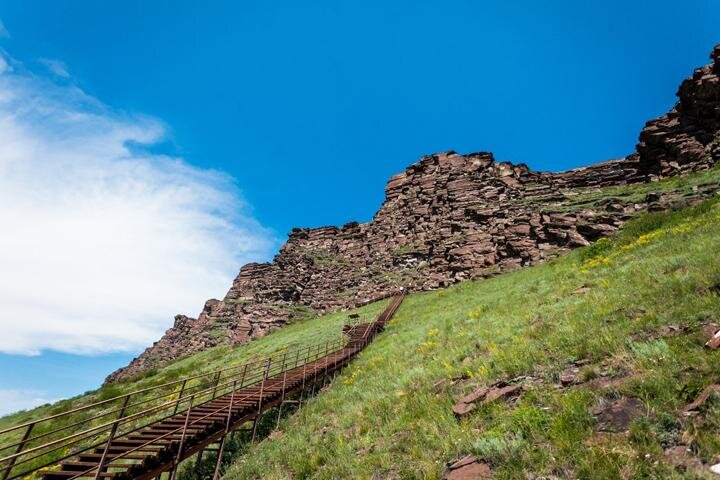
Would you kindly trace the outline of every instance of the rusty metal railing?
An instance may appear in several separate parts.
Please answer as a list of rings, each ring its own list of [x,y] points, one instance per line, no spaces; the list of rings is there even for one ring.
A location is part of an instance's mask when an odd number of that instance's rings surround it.
[[[346,341],[342,337],[333,341],[283,350],[256,360],[138,390],[4,429],[0,431],[0,480],[13,480],[50,466],[81,453],[102,447],[114,438],[134,433],[154,423],[183,411],[194,401],[195,405],[211,400],[232,390],[260,383],[265,378],[321,357],[330,349],[342,348]]]
[[[143,450],[161,440],[169,438],[177,434],[181,434],[181,440],[175,456],[174,465],[177,466],[182,459],[184,453],[183,448],[185,439],[194,431],[193,427],[212,417],[227,410],[225,433],[229,431],[233,410],[233,404],[253,398],[255,393],[247,393],[243,395],[236,395],[243,387],[234,380],[230,393],[230,402],[227,407],[223,405],[215,407],[201,416],[190,420],[193,405],[194,395],[190,397],[189,406],[186,412],[184,424],[161,435],[155,437],[142,444],[112,456],[113,461],[122,460],[132,454]],[[260,382],[251,383],[245,386],[260,385],[257,403],[257,417],[262,412],[263,402],[263,391],[266,381],[272,377],[300,366],[311,364],[314,361],[328,356],[329,352],[342,350],[345,343],[328,341],[324,344],[317,344],[310,346],[306,350],[302,348],[291,351],[295,354],[295,361],[288,357],[288,351],[283,351],[282,360],[278,363],[273,361],[273,357],[268,357],[261,363],[262,377]],[[98,465],[78,472],[67,480],[75,480],[79,478],[91,476],[95,471],[95,480],[102,474],[105,454]],[[218,460],[213,479],[217,478],[219,465],[224,445],[224,438],[219,449]],[[258,423],[253,423],[252,438],[254,442]],[[174,480],[176,469],[171,470],[170,480]],[[298,357],[300,350],[305,350],[305,358]],[[106,443],[108,447],[113,438],[109,438]]]
[[[179,435],[180,443],[174,464],[182,460],[186,437],[196,426],[228,409],[226,429],[230,428],[233,406],[258,397],[256,419],[263,410],[263,393],[267,380],[282,381],[281,403],[285,400],[287,376],[290,371],[294,380],[302,378],[302,390],[311,377],[315,385],[319,376],[326,375],[330,369],[330,358],[334,363],[332,371],[337,370],[337,360],[346,361],[364,347],[396,311],[405,295],[401,294],[395,298],[374,321],[349,327],[343,336],[331,341],[281,350],[251,361],[141,389],[0,430],[0,480],[15,480],[34,473],[51,471],[50,467],[80,455],[99,457],[97,463],[61,478],[68,480],[84,477],[109,477],[108,468],[117,467],[119,461],[131,461],[135,453],[162,449],[157,445],[172,441]],[[111,452],[115,440],[134,435],[142,437],[152,427],[175,418],[184,414],[185,422],[134,446]],[[318,364],[323,364],[325,372],[318,372]],[[253,441],[256,434],[256,422],[252,434]],[[225,405],[229,396],[230,406]],[[339,355],[345,349],[346,356]]]

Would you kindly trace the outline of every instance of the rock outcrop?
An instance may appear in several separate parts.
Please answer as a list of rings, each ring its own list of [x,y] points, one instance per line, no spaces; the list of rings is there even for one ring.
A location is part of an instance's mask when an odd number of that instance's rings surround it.
[[[623,158],[559,173],[532,172],[526,165],[497,162],[489,152],[462,155],[451,151],[424,157],[390,179],[386,187],[386,201],[369,223],[351,222],[341,227],[295,228],[272,263],[244,265],[224,299],[208,301],[197,319],[177,315],[174,326],[156,343],[128,365],[109,376],[108,381],[123,378],[172,360],[219,344],[248,342],[301,317],[356,306],[384,296],[401,285],[418,290],[434,289],[467,279],[480,278],[539,263],[612,233],[631,216],[646,209],[661,208],[677,200],[676,191],[647,195],[641,202],[598,196],[601,188],[656,180],[663,177],[712,167],[720,156],[720,45],[713,50],[711,64],[697,70],[678,90],[679,103],[667,114],[647,123],[641,134],[637,152]],[[693,190],[692,197],[699,198],[713,193],[717,185]]]
[[[711,53],[712,63],[695,70],[692,77],[683,81],[677,93],[680,101],[667,114],[647,123],[640,135],[638,150],[645,169],[658,175],[665,176],[695,170],[701,165],[705,165],[709,158],[717,158],[720,153],[720,44]]]

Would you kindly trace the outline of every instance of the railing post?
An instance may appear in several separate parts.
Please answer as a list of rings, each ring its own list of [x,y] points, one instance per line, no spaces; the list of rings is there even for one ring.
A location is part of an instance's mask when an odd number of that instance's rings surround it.
[[[323,380],[323,385],[324,387],[327,383],[328,372],[329,366],[329,362],[328,358],[329,352],[329,341],[330,340],[326,341],[325,350],[323,358],[323,361],[325,365],[325,368]]]
[[[176,402],[173,414],[176,414],[181,400],[183,396],[187,382],[189,380],[185,379],[182,384],[179,394],[177,402]]]
[[[342,350],[341,349],[339,344],[337,350],[334,350],[333,357],[334,368],[333,369],[333,382],[336,377],[338,370],[338,351]]]
[[[194,400],[194,395],[190,397],[188,409],[186,413],[181,439],[176,457],[174,463],[172,471],[170,475],[170,480],[175,480],[176,475],[177,467],[180,462],[182,456],[185,439]]]
[[[253,428],[252,432],[251,443],[255,441],[256,434],[257,430],[257,425],[259,418],[261,414],[262,408],[263,395],[265,382],[267,378],[271,363],[271,357],[269,357],[267,361],[260,388],[259,396],[258,401],[258,408],[256,416],[253,423]]]
[[[23,449],[33,429],[37,422],[32,422],[34,423],[29,424],[21,440],[16,449],[15,456],[9,461],[8,465],[5,469],[2,480],[6,480],[10,475],[11,471],[15,464],[19,455]]]
[[[222,456],[224,452],[224,447],[226,440],[227,435],[229,431],[231,423],[234,400],[235,393],[236,389],[236,382],[233,382],[233,387],[231,395],[230,402],[228,410],[228,414],[226,422],[225,433],[222,438],[219,447],[213,476],[213,480],[217,480],[220,471],[220,467],[222,462]]]
[[[312,383],[311,396],[314,396],[315,394],[316,385],[317,381],[317,365],[316,361],[317,357],[317,352],[318,348],[315,344],[313,351],[314,351],[313,356],[313,379]]]
[[[278,406],[278,412],[276,424],[276,429],[278,428],[281,416],[282,409],[285,399],[286,380],[287,374],[287,369],[285,364],[287,355],[287,350],[283,356],[283,362],[282,367],[283,371],[282,390],[281,400]]]
[[[299,408],[301,407],[304,396],[306,385],[306,381],[307,375],[306,371],[310,356],[310,350],[311,348],[308,344],[307,352],[303,364],[302,381],[302,385],[300,393]]]
[[[244,385],[244,383],[248,367],[248,365],[249,364],[245,363],[241,377],[240,381],[239,388],[242,388]]]
[[[197,477],[200,478],[200,468],[201,466],[204,453],[205,449],[201,449],[197,454],[196,460],[195,463],[195,472]]]
[[[129,401],[130,395],[126,395],[117,419],[113,424],[107,441],[97,468],[97,471],[94,478],[97,480],[105,468],[106,458],[112,441],[115,437],[120,422],[124,416]]]
[[[215,374],[214,387],[212,393],[212,399],[215,399],[218,385],[219,383],[221,372],[219,371]]]

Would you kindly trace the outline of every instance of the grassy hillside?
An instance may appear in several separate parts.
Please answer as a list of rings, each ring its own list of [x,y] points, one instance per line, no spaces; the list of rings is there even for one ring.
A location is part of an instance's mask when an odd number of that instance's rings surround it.
[[[720,201],[713,200],[691,209],[646,215],[628,224],[618,235],[552,262],[482,281],[461,283],[446,290],[410,295],[388,327],[326,391],[281,423],[280,432],[254,446],[229,469],[226,478],[440,478],[447,462],[471,453],[490,464],[497,478],[531,478],[554,475],[561,478],[703,478],[710,474],[706,465],[693,470],[692,464],[720,462],[720,401],[710,400],[695,417],[684,416],[681,411],[705,386],[720,381],[720,351],[705,350],[703,325],[720,319]],[[459,420],[450,410],[456,400],[477,387],[501,380],[516,382],[524,387],[518,399],[493,401]],[[637,399],[639,405],[627,429],[602,426],[602,409],[622,398]],[[675,468],[664,452],[681,445],[691,449]],[[559,378],[573,374],[573,384],[562,386]]]
[[[716,167],[709,170],[690,173],[683,175],[665,178],[656,182],[630,184],[601,188],[589,187],[582,189],[576,189],[571,192],[567,192],[562,204],[555,204],[537,205],[541,210],[554,212],[561,211],[572,212],[584,209],[592,209],[596,211],[604,211],[608,205],[617,202],[628,204],[642,202],[648,194],[665,194],[677,200],[694,195],[698,189],[709,188],[715,191],[720,181],[720,167]]]
[[[134,390],[160,384],[190,375],[214,370],[238,362],[242,362],[287,346],[321,342],[336,337],[349,312],[338,312],[320,317],[297,322],[266,337],[244,345],[234,347],[220,346],[171,363],[161,368],[148,371],[126,380],[50,405],[0,418],[0,429],[32,419],[60,412]],[[678,200],[693,194],[694,189],[706,187],[716,189],[720,183],[720,166],[709,170],[676,177],[670,177],[657,182],[601,188],[587,188],[574,197],[571,204],[562,208],[555,206],[553,210],[575,210],[583,208],[592,208],[602,212],[604,203],[611,199],[627,202],[638,201],[650,193],[672,193],[674,198]],[[385,302],[369,305],[356,311],[363,318],[370,318],[384,307]]]
[[[618,235],[551,263],[483,281],[463,283],[447,290],[410,295],[387,331],[328,390],[283,423],[278,434],[253,448],[228,471],[231,478],[369,478],[377,472],[384,478],[439,478],[447,462],[471,452],[491,464],[498,478],[523,478],[529,474],[589,478],[681,477],[665,460],[663,451],[677,445],[691,446],[693,457],[707,463],[720,461],[719,405],[690,420],[679,412],[705,385],[719,381],[718,353],[704,350],[702,325],[719,320],[720,267],[715,257],[720,237],[717,201],[703,206],[681,212],[652,214],[632,222]],[[68,400],[0,418],[0,429],[136,390],[253,359],[282,348],[316,343],[337,337],[349,311],[301,321],[244,346],[215,348]],[[654,192],[673,192],[678,200],[700,188],[716,186],[720,176],[720,167],[707,171],[654,183],[588,190],[574,198],[573,208],[601,208],[609,198],[630,202]],[[458,421],[450,409],[456,400],[477,387],[525,376],[515,381],[525,389],[518,400],[495,402]],[[639,398],[647,415],[635,420],[628,432],[602,432],[593,411],[621,397]],[[379,302],[358,310],[363,320],[373,317],[387,302]],[[559,387],[559,376],[574,368],[579,384]]]

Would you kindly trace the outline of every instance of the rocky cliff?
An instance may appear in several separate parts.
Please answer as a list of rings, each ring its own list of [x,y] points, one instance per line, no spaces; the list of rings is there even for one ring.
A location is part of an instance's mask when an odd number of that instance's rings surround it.
[[[301,317],[362,304],[385,295],[402,285],[417,290],[437,288],[466,279],[480,278],[543,261],[610,234],[635,213],[651,208],[662,208],[678,200],[678,192],[666,191],[631,200],[597,195],[603,188],[657,180],[669,176],[710,168],[720,156],[720,45],[711,54],[712,63],[699,69],[679,87],[677,105],[665,115],[647,123],[641,133],[637,151],[626,157],[560,173],[532,172],[527,166],[495,161],[491,153],[460,154],[449,152],[426,156],[389,180],[384,204],[369,223],[351,222],[341,227],[295,228],[272,263],[244,265],[224,299],[207,301],[197,320],[180,314],[162,338],[124,368],[107,377],[110,382],[218,344],[248,342]],[[706,196],[717,190],[716,184],[693,189],[690,199]]]

